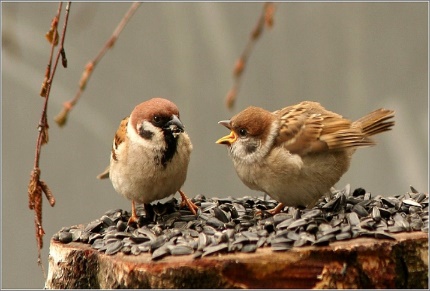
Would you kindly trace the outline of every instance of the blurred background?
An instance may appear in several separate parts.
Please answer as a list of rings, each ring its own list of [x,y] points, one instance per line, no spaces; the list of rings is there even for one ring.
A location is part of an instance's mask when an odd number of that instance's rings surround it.
[[[376,136],[378,146],[357,150],[351,167],[336,187],[341,188],[350,183],[352,188],[363,187],[374,195],[399,195],[409,191],[409,185],[428,193],[428,3],[276,3],[273,29],[266,29],[254,48],[244,73],[236,105],[232,111],[226,108],[224,99],[233,83],[232,70],[237,59],[243,50],[262,10],[264,3],[143,3],[125,28],[114,47],[108,51],[95,70],[80,101],[72,112],[65,128],[59,128],[53,120],[65,102],[74,96],[85,64],[96,55],[132,3],[82,3],[72,3],[65,43],[68,65],[67,70],[59,66],[53,83],[48,110],[50,141],[42,150],[40,164],[42,180],[47,181],[58,203],[52,209],[43,196],[44,247],[42,252],[43,264],[47,270],[50,237],[62,227],[93,221],[108,210],[117,208],[130,209],[130,202],[117,194],[108,180],[99,181],[95,177],[108,165],[112,139],[121,119],[130,114],[135,105],[157,95],[170,99],[178,105],[182,120],[194,144],[187,180],[183,189],[191,198],[200,193],[210,197],[262,195],[245,187],[237,176],[224,146],[216,145],[215,140],[229,132],[217,123],[252,105],[274,110],[306,100],[318,101],[328,109],[354,120],[380,107],[394,109],[396,125],[392,131]],[[37,251],[33,218],[34,214],[28,207],[27,187],[33,165],[38,124],[44,100],[39,95],[51,47],[44,37],[58,8],[58,3],[2,3],[2,8],[2,243],[2,288],[43,288],[44,280],[37,262]],[[62,13],[59,28],[63,25],[64,13]]]

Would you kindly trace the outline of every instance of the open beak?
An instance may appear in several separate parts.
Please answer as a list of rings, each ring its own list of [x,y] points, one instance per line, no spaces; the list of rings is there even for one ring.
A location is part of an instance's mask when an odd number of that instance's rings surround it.
[[[217,144],[223,144],[230,145],[236,141],[237,140],[237,136],[233,130],[231,130],[230,122],[230,120],[226,120],[224,121],[219,121],[218,123],[226,127],[232,131],[230,133],[230,134],[221,138],[216,141]]]

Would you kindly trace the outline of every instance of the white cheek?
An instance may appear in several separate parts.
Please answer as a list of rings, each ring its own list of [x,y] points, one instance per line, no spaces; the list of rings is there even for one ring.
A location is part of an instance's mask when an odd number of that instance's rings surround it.
[[[248,139],[239,139],[231,145],[230,154],[236,162],[249,164],[250,163],[254,163],[261,159],[261,158],[267,154],[267,151],[264,151],[262,146],[260,142],[257,142],[257,147],[255,151],[249,152],[247,149],[246,143],[250,143]]]
[[[164,135],[163,134],[160,128],[156,127],[151,123],[147,121],[144,121],[143,124],[137,124],[138,128],[136,129],[132,128],[132,126],[130,122],[128,125],[128,131],[130,134],[130,141],[132,141],[132,143],[137,144],[146,148],[152,148],[158,150],[161,148],[159,147],[165,147]],[[153,134],[151,138],[150,139],[146,139],[139,135],[138,132],[141,126],[143,126],[145,130],[149,131]]]
[[[260,140],[254,142],[257,146],[255,150],[250,152],[245,145],[248,144],[253,137],[248,137],[247,139],[243,139],[239,138],[232,144],[230,150],[230,154],[236,164],[242,163],[247,164],[257,163],[262,161],[264,157],[268,155],[272,149],[275,139],[278,134],[279,130],[279,122],[274,122],[271,126],[267,139],[263,142]]]

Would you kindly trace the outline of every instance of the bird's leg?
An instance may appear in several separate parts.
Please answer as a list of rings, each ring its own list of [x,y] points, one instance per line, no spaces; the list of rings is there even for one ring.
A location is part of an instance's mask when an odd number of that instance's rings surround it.
[[[128,221],[128,225],[135,224],[137,224],[138,220],[138,217],[136,213],[135,202],[136,201],[132,200],[132,212],[131,216]]]
[[[181,190],[178,190],[178,191],[180,194],[182,199],[180,207],[182,207],[187,206],[194,215],[196,215],[197,214],[198,206],[193,203]]]
[[[267,210],[268,213],[272,215],[274,215],[278,213],[283,209],[285,205],[283,203],[279,203],[275,208]],[[255,213],[255,215],[260,215],[262,214],[262,210],[256,210]]]
[[[284,207],[285,205],[283,203],[279,203],[275,208],[268,210],[269,213],[273,215],[274,215],[281,212],[281,211]]]
[[[154,211],[152,205],[148,203],[145,203],[144,206],[146,219],[150,221],[153,221],[154,217]]]

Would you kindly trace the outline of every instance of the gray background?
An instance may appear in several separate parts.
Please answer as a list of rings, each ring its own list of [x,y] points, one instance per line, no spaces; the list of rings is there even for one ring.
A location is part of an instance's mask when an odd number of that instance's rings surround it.
[[[93,221],[109,209],[118,208],[130,209],[130,202],[115,193],[109,181],[99,181],[94,177],[108,165],[111,142],[120,120],[131,112],[135,105],[154,96],[162,96],[175,102],[181,110],[181,118],[194,144],[187,180],[182,190],[192,197],[200,193],[210,197],[261,195],[248,189],[237,178],[224,146],[214,144],[216,139],[229,132],[218,123],[252,104],[273,110],[305,100],[319,101],[327,108],[352,119],[356,119],[379,107],[394,109],[396,113],[394,130],[377,137],[378,146],[360,150],[356,153],[350,170],[338,184],[339,188],[350,182],[352,188],[363,187],[375,195],[397,195],[405,193],[411,184],[421,191],[428,191],[428,46],[428,3],[277,3],[274,28],[266,31],[256,45],[246,69],[235,109],[229,112],[224,105],[224,97],[231,86],[233,65],[243,49],[262,8],[263,3],[148,3],[141,6],[116,43],[97,67],[80,102],[72,113],[66,127],[60,129],[53,121],[63,102],[73,97],[84,66],[98,52],[131,4],[127,3],[72,3],[65,46],[70,68],[57,70],[49,105],[50,143],[42,148],[41,163],[42,177],[50,186],[58,202],[52,209],[44,198],[43,223],[46,234],[44,238],[43,258],[46,269],[50,237],[62,227]],[[36,262],[37,255],[32,211],[28,210],[27,187],[33,163],[38,121],[44,100],[38,95],[49,55],[50,47],[44,36],[57,9],[57,3],[2,3],[2,132],[2,288],[43,288],[44,281]]]

